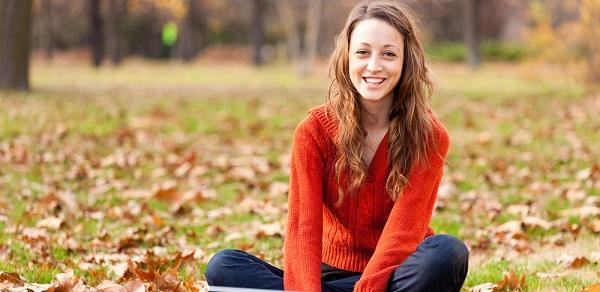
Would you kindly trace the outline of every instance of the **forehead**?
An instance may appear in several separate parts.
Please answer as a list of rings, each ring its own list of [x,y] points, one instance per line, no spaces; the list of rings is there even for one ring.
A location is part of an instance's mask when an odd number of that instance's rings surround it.
[[[351,34],[350,39],[350,46],[356,46],[365,43],[374,46],[379,46],[392,45],[401,48],[403,44],[403,37],[395,28],[383,20],[372,18],[364,20],[358,22]]]

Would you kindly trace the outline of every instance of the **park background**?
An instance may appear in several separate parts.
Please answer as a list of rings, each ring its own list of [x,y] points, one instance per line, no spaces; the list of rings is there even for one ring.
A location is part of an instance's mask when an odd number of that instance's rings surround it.
[[[280,267],[285,226],[290,146],[293,130],[310,108],[323,103],[328,82],[327,59],[348,13],[357,1],[301,0],[28,0],[0,0],[0,272],[0,290],[29,288],[33,290],[98,288],[102,291],[125,289],[196,291],[206,289],[202,272],[213,253],[225,247],[249,251]],[[460,237],[471,249],[470,269],[464,291],[577,291],[599,289],[600,277],[600,97],[597,89],[600,76],[600,0],[406,0],[421,20],[428,61],[435,75],[436,86],[431,105],[450,132],[451,146],[432,221],[435,231]]]

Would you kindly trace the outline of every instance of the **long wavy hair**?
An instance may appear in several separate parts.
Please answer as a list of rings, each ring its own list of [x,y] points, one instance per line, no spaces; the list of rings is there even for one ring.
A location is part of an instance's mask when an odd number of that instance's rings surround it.
[[[429,102],[434,87],[425,59],[419,33],[411,10],[403,4],[384,1],[364,1],[356,6],[351,12],[343,29],[336,39],[335,49],[330,58],[329,73],[331,81],[328,89],[327,100],[328,113],[333,113],[338,123],[338,131],[335,141],[338,154],[335,166],[335,172],[339,187],[339,196],[336,205],[340,205],[344,198],[344,189],[353,194],[359,189],[367,177],[368,167],[361,157],[366,136],[366,131],[361,124],[361,96],[351,82],[349,71],[349,50],[351,34],[358,23],[363,20],[376,18],[384,21],[396,29],[403,37],[404,49],[403,53],[404,61],[400,79],[393,90],[393,99],[389,117],[388,140],[388,174],[386,182],[386,190],[393,201],[397,199],[408,182],[407,178],[412,167],[416,163],[426,162],[427,153],[432,145],[433,124]],[[347,174],[346,179],[342,179],[343,173]]]

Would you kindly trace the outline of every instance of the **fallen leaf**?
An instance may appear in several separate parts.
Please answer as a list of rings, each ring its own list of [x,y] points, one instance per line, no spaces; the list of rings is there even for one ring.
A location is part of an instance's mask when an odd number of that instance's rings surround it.
[[[588,263],[590,263],[588,259],[582,256],[578,257],[567,254],[563,254],[556,260],[558,264],[563,264],[569,267],[577,269],[582,267]]]
[[[126,283],[120,291],[121,292],[144,292],[146,291],[145,287],[143,283],[140,279],[135,279]]]
[[[589,286],[583,289],[582,292],[600,292],[600,284],[596,284]]]
[[[63,220],[59,218],[51,216],[43,219],[37,222],[36,226],[39,228],[45,228],[49,230],[58,230],[62,224]]]
[[[495,284],[497,284],[500,291],[504,290],[508,290],[510,291],[518,289],[523,290],[526,286],[526,278],[524,274],[520,277],[513,271],[509,271],[511,272],[505,272],[502,279]]]
[[[17,273],[0,272],[0,283],[7,281],[17,286],[18,287],[22,287],[24,284],[24,282]]]
[[[113,282],[109,280],[105,280],[102,282],[97,286],[95,288],[102,292],[120,292],[123,287],[120,285]]]
[[[482,283],[484,284],[480,284],[469,289],[470,292],[494,292],[498,291],[498,285],[493,283]]]

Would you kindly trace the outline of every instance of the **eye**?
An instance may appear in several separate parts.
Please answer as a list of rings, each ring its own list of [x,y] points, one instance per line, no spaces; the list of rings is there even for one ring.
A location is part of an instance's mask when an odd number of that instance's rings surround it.
[[[387,51],[383,53],[384,56],[389,57],[394,57],[398,56],[393,52],[389,51]]]
[[[355,53],[355,54],[360,55],[367,55],[370,53],[366,50],[362,49],[358,50]]]

